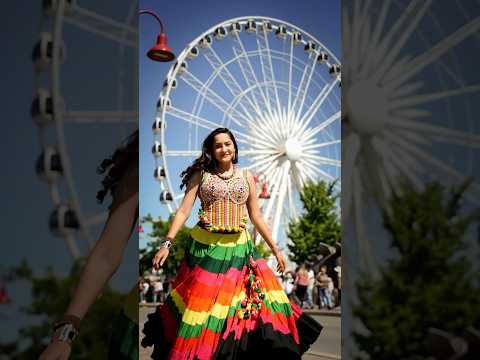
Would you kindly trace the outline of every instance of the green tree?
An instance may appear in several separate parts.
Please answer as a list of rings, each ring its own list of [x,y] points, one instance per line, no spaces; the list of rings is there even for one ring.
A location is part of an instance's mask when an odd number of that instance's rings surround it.
[[[323,181],[316,183],[309,181],[305,185],[300,195],[304,210],[303,215],[296,221],[292,221],[289,225],[288,236],[292,243],[287,245],[290,251],[290,259],[298,264],[308,261],[311,262],[315,261],[320,250],[320,244],[323,243],[330,245],[341,241],[341,230],[339,220],[336,211],[336,204],[339,194],[334,193],[335,182],[327,184]]]
[[[31,304],[21,310],[33,318],[38,318],[38,323],[30,324],[20,329],[18,341],[6,343],[0,343],[0,354],[5,354],[9,360],[25,360],[36,359],[44,349],[49,339],[52,324],[62,316],[67,307],[79,278],[83,264],[79,261],[74,264],[68,276],[64,277],[58,277],[51,268],[47,268],[46,275],[38,276],[33,273],[27,262],[23,261],[19,266],[9,269],[8,281],[26,281],[31,288],[32,300]],[[108,341],[112,328],[104,324],[112,324],[114,319],[119,314],[126,296],[112,289],[107,285],[101,295],[90,309],[82,323],[81,331],[72,348],[71,359],[108,359]]]
[[[165,240],[166,235],[170,226],[171,220],[173,220],[173,214],[168,221],[160,219],[155,219],[149,214],[142,218],[141,223],[150,225],[152,231],[147,235],[154,240],[148,242],[146,247],[140,250],[139,274],[142,276],[151,271],[153,259],[160,246],[161,242]],[[185,256],[185,247],[190,235],[191,227],[183,226],[179,231],[175,237],[175,241],[170,249],[169,254],[162,268],[165,275],[170,277],[175,275],[181,263]]]
[[[399,255],[390,261],[388,267],[380,269],[380,276],[377,281],[363,274],[357,285],[358,301],[353,308],[353,313],[368,328],[368,333],[353,332],[354,338],[359,349],[369,354],[371,359],[406,359],[415,355],[428,356],[428,351],[425,346],[425,339],[430,326],[458,335],[469,325],[478,326],[480,320],[479,289],[475,287],[475,280],[470,263],[465,254],[466,247],[463,239],[470,225],[476,218],[476,213],[460,215],[460,203],[466,186],[454,189],[446,196],[445,191],[438,183],[431,183],[421,192],[417,192],[408,185],[404,185],[401,195],[394,196],[390,203],[390,210],[383,212],[384,227],[391,233],[393,251]]]

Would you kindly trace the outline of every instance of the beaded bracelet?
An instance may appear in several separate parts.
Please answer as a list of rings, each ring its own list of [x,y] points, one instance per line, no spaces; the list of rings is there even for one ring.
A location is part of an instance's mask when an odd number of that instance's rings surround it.
[[[67,343],[71,346],[73,342],[78,335],[78,331],[72,323],[65,323],[63,324],[58,326],[54,328],[54,332],[51,341],[52,343],[58,341],[65,342]]]
[[[169,249],[172,245],[172,242],[171,241],[167,239],[166,241],[165,239],[165,241],[161,243],[160,247],[163,248],[161,247]]]

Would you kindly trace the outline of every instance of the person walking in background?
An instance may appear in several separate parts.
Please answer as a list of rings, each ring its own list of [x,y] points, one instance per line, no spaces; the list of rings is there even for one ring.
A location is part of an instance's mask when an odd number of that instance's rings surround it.
[[[144,290],[145,284],[145,282],[143,278],[142,277],[139,281],[139,294],[141,304],[146,302]]]
[[[161,301],[161,297],[163,290],[163,286],[161,281],[160,280],[156,280],[154,283],[153,288],[154,288],[153,295],[153,303],[156,303]]]
[[[306,305],[309,309],[313,309],[314,308],[313,303],[313,290],[315,286],[315,274],[312,267],[310,263],[306,263],[306,269],[308,273],[308,284],[306,294]]]
[[[150,302],[151,300],[149,296],[149,295],[151,291],[150,287],[151,287],[149,278],[144,280],[143,289],[143,296],[144,302]]]
[[[289,272],[288,272],[284,275],[283,286],[288,298],[291,299],[292,297],[294,286],[294,282],[292,274]]]
[[[326,306],[330,309],[334,308],[333,307],[331,297],[331,288],[333,284],[332,279],[328,276],[327,271],[327,267],[324,265],[322,265],[319,272],[316,277],[316,284],[318,292],[318,305],[320,309]]]
[[[336,307],[341,306],[341,288],[342,284],[341,277],[341,266],[340,261],[337,261],[337,265],[334,269],[334,270],[337,274],[337,294],[338,294],[336,298]]]
[[[295,294],[298,299],[300,301],[300,305],[303,309],[304,303],[305,301],[306,303],[306,294],[308,286],[308,273],[304,264],[302,264],[299,268],[296,274],[295,281]]]

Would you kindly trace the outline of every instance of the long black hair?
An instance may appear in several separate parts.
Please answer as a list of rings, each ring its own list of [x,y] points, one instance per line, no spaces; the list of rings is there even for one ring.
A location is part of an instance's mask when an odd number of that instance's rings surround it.
[[[179,189],[182,189],[189,182],[195,172],[200,171],[207,171],[212,172],[216,166],[217,162],[215,158],[213,153],[214,137],[219,134],[223,133],[228,134],[234,145],[235,150],[235,154],[232,161],[235,165],[238,161],[238,148],[237,143],[234,136],[230,130],[226,128],[217,128],[208,135],[203,142],[202,147],[202,152],[199,158],[198,158],[188,167],[181,173],[182,182]]]
[[[106,174],[102,181],[103,188],[97,192],[96,197],[99,203],[102,203],[105,197],[109,192],[112,196],[120,180],[132,164],[138,164],[138,158],[139,154],[138,150],[139,144],[139,133],[137,129],[125,139],[109,158],[104,159],[97,169],[97,174]]]

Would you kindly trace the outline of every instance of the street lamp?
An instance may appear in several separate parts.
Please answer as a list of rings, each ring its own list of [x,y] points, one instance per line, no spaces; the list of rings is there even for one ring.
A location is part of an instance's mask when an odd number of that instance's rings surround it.
[[[164,31],[164,27],[162,22],[159,16],[152,10],[140,10],[138,15],[147,14],[152,16],[159,22],[160,26],[160,32],[157,38],[156,46],[155,44],[147,53],[147,56],[152,60],[162,62],[167,62],[172,61],[175,57],[167,42],[167,37]]]

